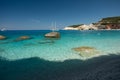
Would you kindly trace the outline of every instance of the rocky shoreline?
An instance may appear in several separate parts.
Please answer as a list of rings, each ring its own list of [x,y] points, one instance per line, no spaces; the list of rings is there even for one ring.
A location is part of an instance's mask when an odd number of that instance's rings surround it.
[[[98,22],[89,24],[90,25],[83,24],[71,25],[64,28],[63,30],[120,30],[120,16],[116,17],[112,17],[104,18],[99,21]]]

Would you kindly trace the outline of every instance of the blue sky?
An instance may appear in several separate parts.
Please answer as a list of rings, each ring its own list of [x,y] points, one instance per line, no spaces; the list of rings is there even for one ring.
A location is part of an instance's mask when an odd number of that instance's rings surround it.
[[[120,0],[0,0],[0,27],[4,27],[4,25],[7,29],[14,30],[23,30],[30,29],[28,30],[35,29],[50,29],[51,27],[52,22],[56,22],[58,28],[61,29],[66,26],[74,24],[88,24],[99,21],[101,18],[115,16],[120,16]]]

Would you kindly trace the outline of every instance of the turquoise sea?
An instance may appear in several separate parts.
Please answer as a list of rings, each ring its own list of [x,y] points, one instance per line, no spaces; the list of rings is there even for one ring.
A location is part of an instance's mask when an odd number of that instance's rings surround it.
[[[120,30],[108,30],[92,31],[94,30],[86,31],[65,31],[63,30],[59,31],[61,35],[61,37],[57,39],[49,39],[44,37],[45,34],[52,31],[48,30],[13,30],[8,31],[4,31],[0,32],[0,35],[8,36],[6,40],[0,40],[0,76],[1,74],[0,80],[84,80],[97,80],[95,79],[89,79],[89,77],[90,77],[97,73],[98,72],[92,71],[91,72],[92,74],[85,79],[83,78],[84,76],[82,75],[89,75],[89,69],[92,70],[96,68],[97,69],[101,69],[101,71],[105,71],[101,67],[100,65],[106,69],[108,68],[105,65],[111,66],[111,64],[115,65],[114,64],[109,62],[110,61],[112,62],[112,59],[120,59],[120,58],[117,57],[120,55]],[[82,46],[88,46],[96,48],[100,53],[98,54],[100,55],[94,55],[91,57],[83,57],[79,55],[76,51],[72,50],[72,48],[80,47]],[[29,36],[32,38],[28,40],[17,41],[13,41],[17,38],[25,35]],[[108,58],[104,57],[105,60],[100,61],[101,56],[106,56]],[[82,76],[80,79],[76,77],[78,74]],[[113,58],[109,58],[108,57],[112,55],[114,56]],[[94,63],[94,59],[98,59],[100,59],[95,62]],[[108,80],[106,78],[104,79],[97,79],[100,80]],[[115,76],[120,74],[117,73]],[[110,64],[105,64],[108,62]],[[86,74],[81,74],[84,72]],[[89,68],[87,68],[88,66],[89,63]],[[96,64],[98,65],[96,67],[95,63]],[[114,80],[118,80],[117,79],[113,79]],[[111,79],[108,79],[109,80],[113,80]],[[100,68],[97,67],[99,66]]]
[[[87,46],[94,47],[98,50],[99,50],[100,54],[98,55],[100,55],[119,54],[120,52],[120,31],[60,31],[61,37],[60,39],[48,39],[43,36],[50,31],[44,30],[35,30],[27,31],[23,30],[25,31],[10,31],[0,32],[0,34],[4,35],[8,37],[8,39],[4,40],[0,40],[0,56],[9,60],[16,60],[25,58],[38,57],[39,57],[43,59],[51,61],[63,61],[69,59],[87,59],[87,57],[85,57],[83,58],[74,51],[73,52],[72,48],[83,46]],[[26,35],[32,37],[32,39],[28,40],[21,41],[15,42],[14,40],[19,37]]]

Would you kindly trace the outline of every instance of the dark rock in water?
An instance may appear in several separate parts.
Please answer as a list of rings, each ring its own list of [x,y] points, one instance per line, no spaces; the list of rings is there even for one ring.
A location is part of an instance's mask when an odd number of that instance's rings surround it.
[[[60,33],[58,32],[51,32],[46,34],[45,33],[45,37],[50,38],[60,38]]]
[[[1,54],[3,52],[5,52],[5,50],[1,48],[0,49]]]
[[[52,43],[56,43],[52,40],[50,41],[44,41],[38,42],[39,44],[43,44]]]
[[[13,41],[18,41],[31,39],[31,37],[29,36],[21,36],[15,40]]]
[[[27,43],[29,44],[24,44],[24,46],[33,46],[37,44],[32,43]]]
[[[0,35],[0,40],[2,40],[6,39],[6,36]]]
[[[83,57],[91,57],[95,55],[99,54],[99,52],[96,48],[87,46],[81,46],[83,47],[79,47],[73,48],[71,49],[77,52],[79,52],[79,56],[80,55]]]
[[[6,44],[10,42],[8,42],[0,42],[0,44]]]
[[[0,56],[0,80],[120,80],[120,55],[111,55],[107,56],[101,56],[94,58],[86,60],[74,59],[65,60],[64,62],[58,61],[50,61],[36,57],[25,58],[16,60],[9,60],[5,58]]]

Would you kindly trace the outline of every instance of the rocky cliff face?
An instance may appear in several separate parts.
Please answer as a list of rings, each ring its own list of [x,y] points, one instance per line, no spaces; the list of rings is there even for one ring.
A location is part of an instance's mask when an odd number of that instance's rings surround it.
[[[116,17],[112,17],[104,18],[97,23],[96,22],[97,25],[96,26],[100,29],[120,29],[120,16]]]
[[[120,16],[116,17],[112,17],[104,18],[100,21],[102,24],[111,24],[109,23],[114,24],[120,24]]]

